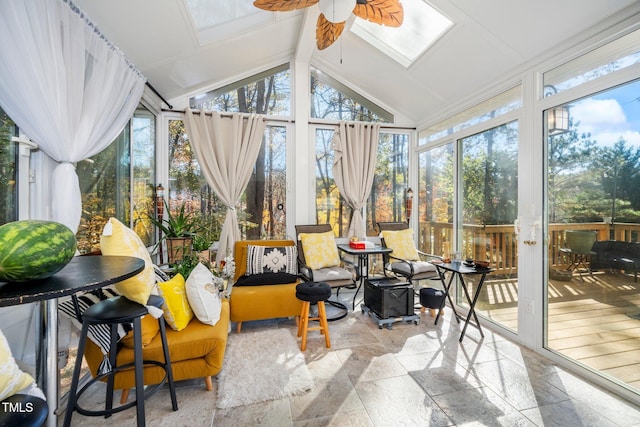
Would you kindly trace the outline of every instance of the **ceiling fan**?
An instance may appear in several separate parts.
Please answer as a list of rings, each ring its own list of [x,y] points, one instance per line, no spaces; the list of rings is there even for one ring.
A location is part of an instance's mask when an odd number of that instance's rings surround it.
[[[356,16],[374,23],[391,27],[399,27],[403,21],[403,8],[399,0],[277,0],[255,0],[253,4],[258,8],[269,11],[290,11],[305,8],[318,3],[321,13],[318,18],[316,29],[316,41],[318,49],[323,50],[335,42],[344,30],[345,22],[352,13]]]

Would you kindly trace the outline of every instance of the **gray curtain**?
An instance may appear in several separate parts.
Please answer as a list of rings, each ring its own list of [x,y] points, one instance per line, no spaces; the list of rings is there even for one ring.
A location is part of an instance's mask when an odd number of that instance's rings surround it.
[[[264,134],[266,124],[261,116],[235,113],[223,115],[217,112],[197,112],[187,109],[185,113],[185,126],[202,171],[208,183],[228,208],[222,228],[216,259],[218,265],[233,249],[235,242],[241,238],[235,206],[238,202],[247,185],[256,162]]]
[[[380,125],[375,123],[347,122],[341,121],[332,141],[332,147],[334,151],[333,175],[341,195],[349,206],[353,209],[353,214],[348,231],[348,237],[354,236],[360,239],[366,236],[366,231],[362,211],[369,196],[374,177],[378,146]]]

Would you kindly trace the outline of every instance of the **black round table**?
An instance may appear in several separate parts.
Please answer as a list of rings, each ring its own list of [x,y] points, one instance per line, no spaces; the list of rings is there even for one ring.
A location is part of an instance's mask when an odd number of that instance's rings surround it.
[[[48,426],[57,426],[55,412],[58,402],[57,339],[57,298],[74,294],[81,291],[90,291],[128,279],[140,273],[145,267],[144,261],[140,258],[121,256],[79,256],[74,258],[63,269],[50,278],[28,282],[14,283],[0,282],[0,306],[10,306],[34,302],[40,302],[40,321],[36,335],[42,339],[36,339],[36,378],[38,386],[42,389],[47,399],[49,410]]]

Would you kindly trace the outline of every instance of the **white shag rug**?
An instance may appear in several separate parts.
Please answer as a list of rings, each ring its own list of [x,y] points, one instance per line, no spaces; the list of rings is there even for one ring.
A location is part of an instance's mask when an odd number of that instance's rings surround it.
[[[218,378],[218,393],[216,406],[221,409],[256,403],[300,394],[311,389],[314,385],[313,380],[306,365],[304,356],[300,351],[296,339],[288,329],[273,329],[264,331],[235,334],[229,335],[223,366]]]

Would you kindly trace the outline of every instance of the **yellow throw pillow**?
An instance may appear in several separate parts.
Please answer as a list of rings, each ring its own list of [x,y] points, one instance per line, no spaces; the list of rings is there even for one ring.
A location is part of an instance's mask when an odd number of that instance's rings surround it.
[[[164,313],[164,317],[166,321],[172,329],[179,331],[185,328],[193,318],[194,314],[189,304],[186,290],[184,277],[179,273],[167,282],[161,282],[157,283],[158,294],[165,300],[162,308]]]
[[[386,230],[382,231],[382,236],[385,242],[385,246],[393,251],[391,254],[393,257],[411,261],[419,261],[420,259],[414,242],[412,229],[405,229],[396,231]]]
[[[13,357],[8,343],[4,335],[0,330],[0,401],[15,394],[29,385],[34,381],[32,376],[20,370]]]
[[[137,275],[131,278],[115,284],[116,291],[120,294],[133,301],[146,305],[152,290],[155,283],[155,275],[152,261],[146,247],[136,233],[115,218],[110,218],[105,226],[100,239],[101,252],[104,255],[131,256],[143,259],[145,263],[145,267],[143,271]]]
[[[324,233],[300,233],[299,238],[301,242],[306,263],[310,268],[314,270],[322,268],[340,266],[340,259],[333,231],[329,231]]]
[[[147,314],[141,318],[142,341],[142,345],[145,346],[149,344],[157,334],[160,328],[158,320],[151,315]],[[134,348],[133,330],[131,330],[119,341],[126,347],[132,349]]]

